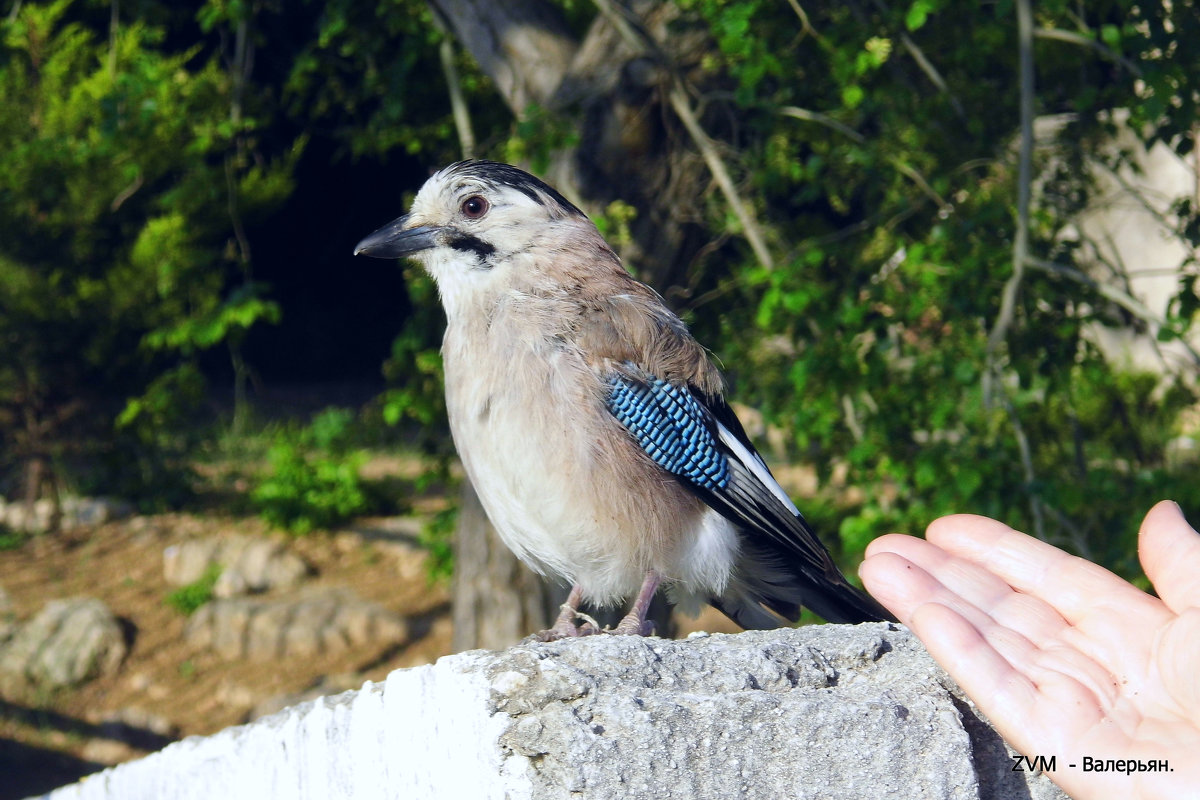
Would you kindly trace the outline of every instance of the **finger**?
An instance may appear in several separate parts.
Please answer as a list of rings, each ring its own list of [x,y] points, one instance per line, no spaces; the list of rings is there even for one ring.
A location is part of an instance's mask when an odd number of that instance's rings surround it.
[[[1017,749],[1030,753],[1035,742],[1027,741],[1025,727],[1020,722],[1028,719],[1038,698],[1036,688],[1030,680],[1012,667],[1011,663],[992,646],[975,625],[952,609],[935,603],[927,603],[914,610],[909,625],[933,657],[975,702],[989,719]]]
[[[859,573],[868,591],[907,625],[914,609],[927,603],[933,602],[945,605],[971,620],[973,624],[983,625],[988,623],[986,615],[948,589],[938,578],[912,560],[897,552],[885,551],[868,556],[860,566]],[[901,550],[912,550],[902,544]],[[914,540],[927,547],[925,543]]]
[[[1003,580],[985,567],[950,554],[941,548],[924,540],[909,536],[891,535],[875,540],[868,549],[868,562],[873,554],[893,553],[929,574],[937,587],[928,582],[914,583],[909,588],[906,614],[920,602],[938,602],[961,613],[977,626],[982,626],[983,619],[1017,631],[1039,647],[1047,646],[1060,636],[1067,623],[1054,608],[1039,598],[1017,592]],[[902,581],[904,575],[898,572],[885,578]],[[889,568],[889,562],[881,562],[876,569]],[[890,592],[899,599],[895,589],[880,588]],[[868,585],[874,595],[876,590]]]
[[[1040,600],[1013,591],[1004,584],[1003,597],[990,608],[982,608],[946,583],[936,558],[930,559],[930,555],[940,553],[942,562],[955,562],[964,569],[964,586],[969,592],[973,578],[968,571],[980,573],[979,582],[1000,580],[975,566],[949,556],[931,545],[915,539],[910,542],[891,542],[893,550],[879,552],[865,560],[860,571],[868,590],[910,627],[914,612],[930,603],[950,609],[975,629],[1001,657],[1037,684],[1051,676],[1065,676],[1092,693],[1094,704],[1111,709],[1120,691],[1109,669],[1092,655],[1096,647],[1076,631],[1072,630],[1054,610]],[[904,550],[924,563],[915,563],[894,550]]]
[[[998,577],[978,565],[952,555],[943,549],[923,539],[911,536],[892,534],[875,539],[868,547],[866,552],[867,558],[885,553],[892,553],[916,565],[934,577],[943,585],[983,609],[988,609],[1001,598],[1012,593],[1011,587]]]
[[[1200,607],[1200,537],[1187,522],[1178,505],[1170,501],[1162,501],[1154,506],[1146,516],[1139,532],[1138,546],[1140,559],[1147,576],[1153,584],[1160,598],[1176,615],[1191,607]]]
[[[973,700],[1006,740],[1022,752],[1064,752],[1103,716],[1100,698],[1072,674],[1075,670],[1062,670],[1062,663],[1046,662],[1045,654],[1029,651],[1021,636],[1001,627],[980,630],[950,608],[931,603],[914,610],[911,626],[931,654]]]
[[[1012,584],[1015,589],[1045,602],[1063,618],[1066,624],[1061,630],[1031,628],[1027,634],[1032,638],[1049,631],[1051,635],[1110,671],[1124,690],[1135,693],[1148,690],[1152,677],[1147,670],[1147,656],[1151,652],[1155,632],[1172,617],[1162,602],[1100,567],[984,517],[960,516],[939,519],[928,528],[927,537],[950,552],[985,566]],[[1069,673],[1101,697],[1111,697],[1111,683],[1095,678],[1085,679],[1083,671],[1073,670]],[[1049,646],[1047,638],[1036,638],[1039,645]]]
[[[970,515],[956,515],[935,520],[927,529],[927,539],[950,553],[985,567],[1017,590],[1041,599],[1052,607],[1072,626],[1088,618],[1104,614],[1136,615],[1147,614],[1162,615],[1159,603],[1119,577],[1097,565],[1014,530],[996,520]]]

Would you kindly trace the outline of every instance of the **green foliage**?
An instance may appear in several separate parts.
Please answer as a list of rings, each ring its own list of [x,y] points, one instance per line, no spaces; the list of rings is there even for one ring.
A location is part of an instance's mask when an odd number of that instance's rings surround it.
[[[622,200],[615,200],[608,204],[603,214],[596,214],[593,220],[598,229],[608,242],[615,248],[619,249],[631,243],[632,239],[630,224],[637,214],[637,209]]]
[[[838,529],[845,552],[857,554],[871,538],[890,530],[917,532],[941,513],[966,511],[990,514],[1132,574],[1137,570],[1133,541],[1140,517],[1154,500],[1184,489],[1184,476],[1164,462],[1166,442],[1183,432],[1179,413],[1195,401],[1186,374],[1147,375],[1124,372],[1103,359],[1089,331],[1131,321],[1090,286],[1040,271],[1027,273],[1004,348],[994,353],[988,343],[1004,282],[1011,273],[1016,192],[1016,28],[1009,5],[985,9],[923,0],[851,13],[843,6],[809,7],[804,26],[789,5],[698,0],[683,4],[706,20],[719,51],[709,68],[736,81],[739,89],[725,112],[743,117],[737,167],[746,175],[782,262],[769,273],[729,247],[730,270],[718,278],[721,307],[686,308],[701,339],[717,343],[739,400],[759,405],[831,484],[835,471],[845,468],[844,504]],[[1109,2],[1080,15],[1060,2],[1038,7],[1038,27],[1080,30],[1115,51],[1109,54],[1050,39],[1035,42],[1038,114],[1072,113],[1055,142],[1036,153],[1039,192],[1030,230],[1034,257],[1088,271],[1076,216],[1094,194],[1091,174],[1126,163],[1129,154],[1109,145],[1115,109],[1128,109],[1147,142],[1162,140],[1183,154],[1192,146],[1186,128],[1197,93],[1190,87],[1176,108],[1153,100],[1178,94],[1200,67],[1200,55],[1169,46],[1167,30],[1194,30],[1196,10]],[[1185,267],[1167,336],[1185,333],[1197,308],[1192,267]],[[1200,244],[1191,207],[1176,204],[1184,249]],[[779,112],[785,106],[819,111],[827,122],[802,121]],[[1129,59],[1159,87],[1141,85],[1117,57]],[[928,66],[899,38],[906,31]]]
[[[12,530],[6,526],[0,525],[0,552],[20,549],[29,541],[30,536],[24,532]]]
[[[393,342],[391,356],[382,368],[390,387],[380,397],[382,417],[387,424],[394,426],[405,424],[415,425],[416,445],[428,454],[442,456],[442,470],[451,451],[444,401],[440,333],[445,323],[433,280],[418,267],[407,265],[405,274],[413,307],[413,315]]]
[[[424,0],[388,0],[382,3],[366,4],[349,0],[306,0],[305,5],[318,7],[315,36],[299,41],[282,84],[283,114],[303,125],[331,129],[354,157],[398,151],[422,156],[433,164],[453,157],[455,138],[445,86],[430,76],[439,74],[437,47],[442,37]],[[498,118],[497,106],[485,90],[491,85],[474,64],[462,54],[459,69],[467,96],[478,101],[481,95],[487,99],[471,111],[480,126]]]
[[[271,474],[260,482],[251,493],[252,502],[265,520],[299,536],[319,528],[324,529],[371,510],[371,499],[358,472],[365,461],[365,454],[350,449],[352,413],[344,409],[328,409],[315,417],[307,428],[296,430],[292,425],[282,428],[267,453]]]
[[[290,174],[304,141],[301,137],[275,159],[254,151],[255,118],[239,87],[244,75],[222,58],[222,52],[193,39],[179,47],[162,22],[171,16],[143,7],[147,15],[98,26],[84,3],[17,3],[0,28],[0,260],[0,422],[0,470],[16,472],[27,459],[42,458],[75,483],[103,483],[110,475],[97,465],[129,463],[127,445],[136,444],[135,468],[119,470],[106,490],[164,505],[163,471],[180,455],[175,447],[155,454],[153,448],[179,439],[163,425],[188,419],[198,376],[192,362],[194,351],[225,342],[238,362],[237,347],[247,327],[280,313],[252,282],[242,228],[245,220],[269,211],[292,191]],[[230,40],[221,25],[237,23],[219,15],[207,24],[215,42]],[[134,398],[122,413],[116,397]],[[173,496],[187,481],[177,476]]]
[[[222,567],[218,564],[213,563],[208,566],[200,578],[169,593],[164,599],[164,603],[186,616],[190,615],[213,599],[213,590],[222,572]]]
[[[128,399],[114,421],[114,433],[108,445],[94,454],[95,461],[104,467],[100,476],[81,483],[80,488],[85,494],[111,493],[122,497],[139,499],[144,508],[160,511],[178,507],[191,498],[194,476],[190,462],[206,430],[202,415],[206,391],[204,378],[193,363],[184,362],[152,378],[141,394]]]
[[[508,162],[527,164],[535,171],[544,171],[549,163],[550,156],[554,151],[575,146],[581,140],[578,132],[564,118],[532,103],[525,111],[521,118],[514,123],[512,133],[502,146],[501,159]]]
[[[152,331],[145,339],[145,344],[152,349],[173,349],[189,354],[196,350],[207,349],[235,337],[241,337],[252,326],[262,321],[277,323],[280,317],[280,310],[277,303],[261,298],[261,285],[250,283],[237,287],[228,298],[209,309],[202,315],[180,319],[175,324]]]

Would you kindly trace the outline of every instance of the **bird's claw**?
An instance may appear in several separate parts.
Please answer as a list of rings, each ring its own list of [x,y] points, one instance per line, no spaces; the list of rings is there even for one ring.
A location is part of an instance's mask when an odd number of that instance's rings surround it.
[[[640,619],[631,614],[623,618],[616,628],[610,629],[605,632],[618,635],[655,636],[655,627],[653,621],[648,619]]]
[[[541,642],[547,642],[592,635],[602,632],[600,625],[594,618],[564,604],[562,612],[556,621],[553,627],[533,634],[533,640]],[[576,626],[574,619],[583,619],[583,624]]]

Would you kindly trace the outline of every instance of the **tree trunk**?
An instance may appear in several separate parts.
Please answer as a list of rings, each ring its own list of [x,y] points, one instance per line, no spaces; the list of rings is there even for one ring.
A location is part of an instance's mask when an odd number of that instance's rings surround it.
[[[639,26],[657,43],[634,47],[602,15],[596,18],[581,41],[571,35],[555,6],[543,0],[517,0],[500,4],[489,0],[428,0],[432,9],[491,79],[516,118],[523,118],[531,103],[571,119],[579,135],[576,145],[553,152],[545,178],[591,214],[602,213],[616,199],[632,205],[637,213],[630,225],[632,240],[621,247],[621,255],[637,275],[671,299],[686,294],[696,254],[706,242],[703,229],[693,222],[701,196],[710,189],[711,175],[667,101],[674,74],[701,78],[696,68],[710,43],[705,33],[680,22],[680,13],[673,3],[642,0],[630,3]]]
[[[519,118],[531,103],[552,108],[555,95],[569,67],[577,46],[557,8],[538,0],[431,0],[430,5],[434,13],[451,28],[455,36],[491,78],[508,105]]]
[[[558,606],[566,594],[566,590],[550,585],[522,564],[501,541],[489,521],[469,480],[464,480],[457,527],[453,595],[453,648],[455,652],[471,649],[503,649],[530,634],[548,627]]]

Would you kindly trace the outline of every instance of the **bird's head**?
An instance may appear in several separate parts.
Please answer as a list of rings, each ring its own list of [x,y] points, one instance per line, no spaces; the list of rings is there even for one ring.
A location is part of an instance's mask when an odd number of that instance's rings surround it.
[[[603,243],[594,226],[580,210],[549,185],[520,169],[496,162],[471,160],[454,163],[431,176],[418,192],[409,213],[380,228],[358,243],[354,254],[382,258],[413,257],[435,278],[448,307],[454,297],[487,295],[499,287],[516,285],[533,278],[545,256],[560,254],[578,240]]]

